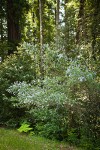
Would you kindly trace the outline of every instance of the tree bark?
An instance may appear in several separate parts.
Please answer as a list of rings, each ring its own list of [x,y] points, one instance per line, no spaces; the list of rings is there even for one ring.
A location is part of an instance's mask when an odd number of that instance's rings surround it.
[[[65,8],[64,6],[65,12],[65,42],[64,47],[65,45],[65,49],[66,55],[69,51],[69,25],[68,20],[67,7],[68,0],[65,0]]]
[[[83,28],[84,24],[83,26],[84,16],[84,8],[85,0],[80,0],[80,4],[78,18],[78,23],[76,37],[76,44],[79,44],[83,34]]]
[[[55,15],[56,25],[56,41],[57,47],[59,50],[59,35],[60,37],[59,32],[59,14],[60,4],[60,0],[56,0],[56,11]]]
[[[4,14],[3,4],[3,0],[0,0],[0,41],[3,41],[4,32],[3,29],[4,31],[3,26]]]
[[[1,35],[0,40],[3,41],[3,19],[1,17],[0,22],[0,37]]]
[[[18,8],[14,6],[14,0],[7,0],[7,21],[8,35],[8,43],[11,44],[11,48],[8,52],[9,55],[13,53],[16,49],[16,47],[18,44],[20,40],[20,32],[19,21],[19,17],[16,12],[19,11],[15,9]]]
[[[44,54],[43,47],[43,25],[42,21],[43,17],[42,19],[43,11],[43,7],[42,9],[43,5],[43,1],[41,0],[39,0],[39,9],[40,23],[40,69],[41,79],[45,78],[44,77],[44,71],[43,62],[44,64],[43,59]]]
[[[91,9],[94,9],[93,15],[91,28],[92,42],[92,56],[95,61],[97,58],[96,59],[97,55],[99,55],[100,51],[100,46],[99,49],[97,47],[96,49],[97,39],[98,38],[100,37],[100,26],[99,28],[100,20],[100,0],[95,0],[93,6],[92,5],[93,8]]]

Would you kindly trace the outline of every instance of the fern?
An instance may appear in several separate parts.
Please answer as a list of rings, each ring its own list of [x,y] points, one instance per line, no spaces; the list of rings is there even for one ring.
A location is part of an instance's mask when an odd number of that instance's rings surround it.
[[[26,133],[32,130],[32,129],[29,124],[25,123],[22,123],[21,127],[17,130],[20,132],[25,132]]]

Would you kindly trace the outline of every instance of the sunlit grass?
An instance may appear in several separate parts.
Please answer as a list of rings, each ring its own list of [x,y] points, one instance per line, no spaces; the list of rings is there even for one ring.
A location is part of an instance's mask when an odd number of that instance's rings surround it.
[[[16,131],[12,130],[8,130],[6,129],[0,128],[0,150],[69,150],[69,146],[66,144],[59,142],[50,140],[37,136],[33,135],[35,136],[25,135],[21,134]],[[79,150],[76,148],[70,147],[70,150]]]

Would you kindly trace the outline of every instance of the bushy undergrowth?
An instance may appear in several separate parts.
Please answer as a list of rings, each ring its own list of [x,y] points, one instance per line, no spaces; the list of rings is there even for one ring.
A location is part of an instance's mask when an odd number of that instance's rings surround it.
[[[11,56],[1,64],[0,77],[1,86],[0,88],[2,96],[1,104],[3,104],[1,115],[2,120],[4,115],[6,123],[10,124],[13,126],[20,126],[22,123],[21,129],[23,129],[23,122],[27,122],[33,130],[34,133],[44,136],[48,138],[61,140],[65,140],[73,144],[77,144],[83,146],[84,149],[92,150],[99,150],[99,145],[100,141],[99,134],[99,127],[100,101],[100,89],[99,78],[93,70],[86,65],[84,60],[80,59],[74,60],[69,60],[62,54],[57,50],[52,52],[49,47],[45,47],[44,68],[45,73],[44,80],[41,80],[39,66],[39,56],[34,56],[33,49],[32,45],[23,45],[19,51],[19,53]],[[28,130],[27,123],[24,127],[24,131]],[[35,55],[36,53],[36,47],[35,49]],[[4,111],[3,108],[7,108]]]
[[[26,119],[30,124],[33,128],[34,132],[49,138],[55,138],[61,140],[66,140],[74,144],[79,144],[85,147],[83,148],[86,149],[91,149],[95,146],[98,145],[99,135],[99,100],[99,84],[94,81],[94,78],[95,74],[87,70],[82,70],[79,66],[74,64],[70,65],[70,66],[66,72],[65,79],[63,80],[59,77],[54,78],[50,79],[51,78],[45,78],[43,82],[43,87],[39,86],[40,84],[38,80],[37,86],[33,84],[28,84],[25,82],[14,83],[7,91],[13,94],[15,96],[12,96],[10,100],[11,100],[14,106],[20,108],[27,108],[27,115],[28,117]]]
[[[34,61],[33,56],[31,51],[29,54],[29,49],[28,51],[27,46],[25,43],[19,48],[17,53],[9,56],[0,64],[0,116],[1,124],[8,121],[9,123],[10,124],[16,124],[14,120],[13,123],[10,122],[9,120],[11,117],[13,121],[15,117],[20,114],[24,115],[23,112],[23,110],[20,110],[18,107],[17,110],[14,108],[13,109],[12,103],[7,100],[7,98],[11,96],[6,90],[10,85],[17,81],[21,81],[19,82],[26,81],[28,83],[36,77],[34,66]],[[33,49],[33,54],[34,52],[34,47]],[[28,46],[29,47],[31,47],[31,45]],[[18,112],[19,111],[19,114]]]

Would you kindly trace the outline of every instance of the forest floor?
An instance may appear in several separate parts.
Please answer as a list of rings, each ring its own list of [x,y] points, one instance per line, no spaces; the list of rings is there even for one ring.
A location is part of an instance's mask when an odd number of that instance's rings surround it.
[[[82,150],[82,149],[71,146],[68,145],[68,144],[61,142],[45,139],[45,138],[34,135],[25,135],[18,132],[14,130],[4,129],[5,128],[0,128],[0,150]]]

